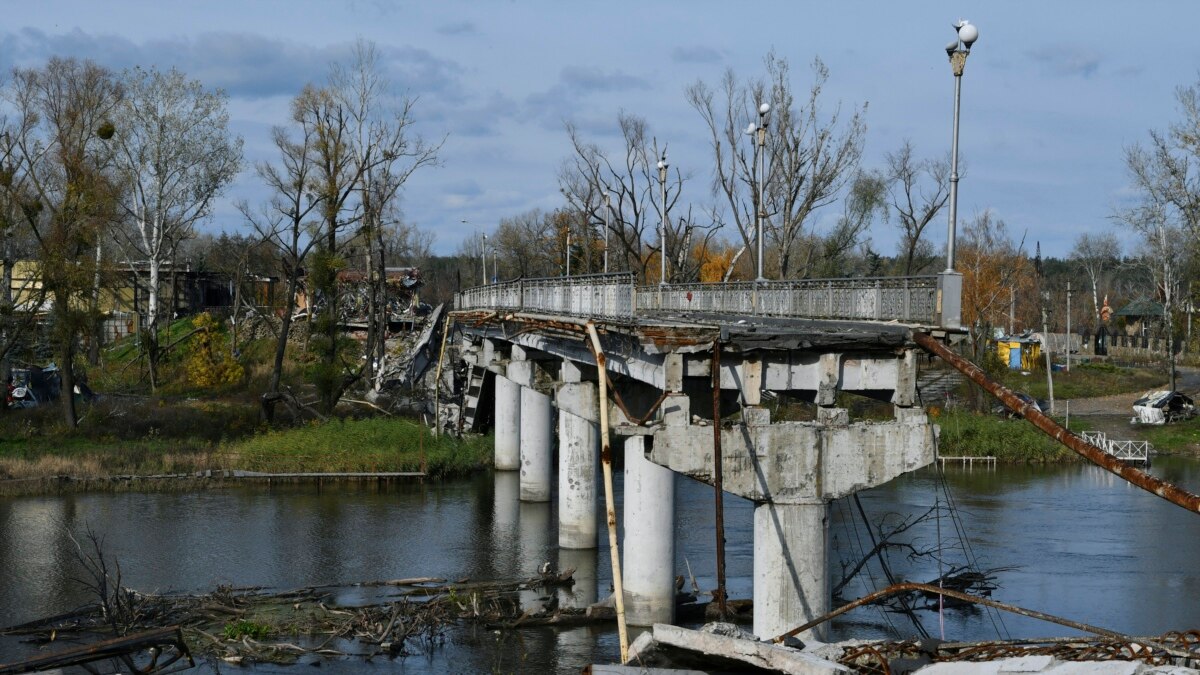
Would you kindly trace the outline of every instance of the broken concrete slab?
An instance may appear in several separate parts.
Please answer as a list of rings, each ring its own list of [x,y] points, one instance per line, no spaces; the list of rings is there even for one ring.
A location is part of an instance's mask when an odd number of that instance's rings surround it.
[[[845,666],[790,648],[750,639],[694,630],[663,624],[655,624],[652,631],[643,634],[631,645],[627,665],[656,668],[672,668],[697,669],[704,672],[719,671],[726,672],[752,668],[797,675],[828,675],[854,672]]]

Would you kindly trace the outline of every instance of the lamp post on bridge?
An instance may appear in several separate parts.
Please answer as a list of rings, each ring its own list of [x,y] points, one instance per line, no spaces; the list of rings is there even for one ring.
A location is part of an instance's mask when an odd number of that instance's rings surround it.
[[[764,265],[763,224],[765,217],[764,189],[766,176],[765,171],[765,147],[768,122],[767,116],[770,111],[770,104],[763,102],[758,108],[758,124],[752,122],[747,129],[746,133],[753,136],[758,169],[756,212],[755,216],[756,226],[756,283],[766,282],[763,270]]]
[[[955,248],[957,208],[957,189],[959,180],[958,167],[958,148],[961,90],[961,83],[966,61],[972,46],[978,37],[978,29],[967,21],[961,19],[953,25],[957,32],[957,39],[946,46],[946,52],[949,58],[955,81],[951,159],[950,193],[949,198],[949,218],[947,248],[947,272],[953,272],[955,263]]]
[[[482,276],[482,285],[488,285],[487,276],[486,251],[487,241],[487,237],[486,233],[483,233],[480,248]]]
[[[666,259],[667,255],[666,240],[666,219],[667,215],[666,198],[666,182],[669,165],[667,161],[666,151],[664,150],[662,155],[657,164],[660,188],[661,204],[660,231],[660,285],[666,285]]]
[[[611,193],[606,190],[604,196],[605,200],[604,239],[603,270],[606,275],[609,271],[609,233],[610,223],[611,201]]]
[[[942,327],[957,328],[961,326],[962,275],[955,270],[958,172],[958,151],[961,87],[962,76],[971,47],[978,38],[978,29],[967,21],[961,19],[953,25],[957,33],[956,39],[945,47],[955,80],[953,115],[948,231],[946,259],[946,269],[939,275],[938,304],[937,309]]]

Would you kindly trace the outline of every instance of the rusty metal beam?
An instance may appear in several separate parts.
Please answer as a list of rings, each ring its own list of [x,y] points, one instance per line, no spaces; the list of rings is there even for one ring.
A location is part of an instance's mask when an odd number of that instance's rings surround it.
[[[711,369],[714,442],[714,482],[716,545],[716,574],[717,588],[715,594],[718,605],[720,621],[725,621],[727,617],[725,542],[723,504],[723,475],[721,437],[721,402],[720,365],[721,345],[719,341],[714,341],[712,349]]]
[[[1012,391],[988,377],[977,365],[953,352],[929,334],[913,332],[913,340],[925,350],[941,358],[997,398],[1008,408],[1021,416],[1052,438],[1093,463],[1135,485],[1193,513],[1200,513],[1200,496],[1142,471],[1119,460],[1061,426],[1051,418],[1035,409],[1015,396]]]

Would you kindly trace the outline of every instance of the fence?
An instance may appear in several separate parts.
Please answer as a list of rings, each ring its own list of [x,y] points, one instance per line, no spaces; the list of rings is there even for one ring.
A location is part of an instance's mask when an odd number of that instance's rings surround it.
[[[621,273],[519,280],[471,288],[458,293],[455,298],[456,309],[517,311],[627,320],[635,317],[668,314],[701,314],[882,321],[893,321],[929,325],[940,325],[939,300],[942,291],[938,276],[717,283],[670,284],[635,287],[633,273]]]
[[[1126,440],[1122,441],[1107,439],[1105,432],[1085,432],[1079,433],[1080,437],[1098,447],[1108,454],[1119,460],[1134,463],[1148,463],[1152,445],[1147,441],[1138,441]]]
[[[937,276],[920,277],[833,279],[705,284],[677,284],[639,287],[637,294],[637,309],[644,312],[711,313],[738,316],[801,317],[810,318],[933,323],[936,311]]]

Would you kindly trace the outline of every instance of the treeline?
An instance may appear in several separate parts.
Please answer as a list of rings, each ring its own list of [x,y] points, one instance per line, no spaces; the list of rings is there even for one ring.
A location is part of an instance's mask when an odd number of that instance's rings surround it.
[[[123,263],[143,278],[148,294],[142,327],[150,387],[156,387],[162,270],[194,262],[227,275],[235,288],[256,274],[279,279],[279,327],[266,400],[279,394],[284,357],[298,296],[312,309],[308,378],[328,412],[348,388],[370,377],[384,350],[386,266],[421,266],[428,302],[446,301],[461,287],[513,278],[632,270],[643,283],[772,279],[933,274],[945,267],[944,252],[935,247],[949,201],[949,156],[941,151],[923,154],[907,140],[886,155],[881,167],[863,165],[868,107],[825,100],[830,71],[816,58],[799,85],[787,60],[769,53],[758,78],[729,71],[717,82],[695,81],[683,93],[707,133],[709,160],[704,167],[679,167],[645,118],[624,110],[614,120],[617,142],[601,142],[567,119],[564,132],[571,148],[557,171],[560,207],[506,215],[491,230],[462,241],[457,256],[430,256],[432,235],[403,222],[398,195],[413,172],[437,164],[441,141],[426,141],[413,132],[415,102],[390,87],[374,45],[359,42],[351,59],[295,94],[287,117],[271,130],[272,159],[245,167],[241,140],[228,131],[227,97],[178,72],[136,69],[117,74],[90,62],[56,58],[39,68],[17,69],[4,86],[5,116],[0,122],[0,346],[5,363],[29,322],[48,317],[65,390],[70,390],[80,336],[96,332],[106,274]],[[956,267],[964,276],[963,320],[977,336],[998,328],[1064,329],[1066,281],[1073,282],[1072,326],[1096,326],[1105,295],[1113,308],[1142,296],[1164,307],[1157,330],[1178,334],[1191,301],[1191,280],[1200,225],[1200,186],[1193,168],[1200,128],[1196,86],[1179,92],[1182,122],[1125,151],[1135,197],[1114,209],[1112,221],[1078,237],[1068,259],[1044,260],[1022,224],[1008,225],[987,209],[960,219]],[[235,175],[252,170],[268,194],[261,203],[237,203],[245,222],[238,234],[199,237],[196,230]],[[359,268],[369,285],[367,340],[360,348],[339,331],[338,273]],[[15,290],[12,274],[17,260],[36,261],[36,281]],[[1109,230],[1117,225],[1137,234],[1138,246],[1124,252]],[[72,425],[76,415],[67,396],[63,414]],[[898,242],[890,251],[876,246],[882,238]]]
[[[226,96],[179,72],[136,68],[118,74],[90,61],[52,58],[42,67],[16,69],[0,93],[6,103],[0,127],[0,354],[6,380],[14,352],[36,324],[49,336],[64,392],[73,391],[77,353],[85,337],[95,347],[103,314],[99,299],[121,270],[138,275],[146,295],[140,333],[151,390],[157,386],[163,286],[163,271],[190,264],[209,265],[238,283],[253,275],[272,275],[281,280],[277,345],[265,396],[268,417],[278,393],[290,328],[302,284],[311,318],[309,381],[317,390],[320,410],[330,411],[348,387],[368,376],[378,360],[361,356],[382,354],[386,313],[384,268],[388,260],[427,251],[429,239],[402,224],[397,196],[413,172],[436,163],[441,142],[427,142],[413,132],[414,102],[388,85],[375,46],[360,41],[348,63],[333,65],[324,81],[307,84],[291,102],[290,115],[270,132],[276,157],[249,167],[243,166],[242,141],[229,131]],[[247,223],[242,235],[198,238],[196,226],[207,218],[226,186],[241,170],[252,169],[268,190],[264,203],[237,203]],[[339,332],[338,273],[354,265],[366,270],[369,290],[368,342],[362,349]],[[78,423],[73,396],[61,396],[65,423]]]

